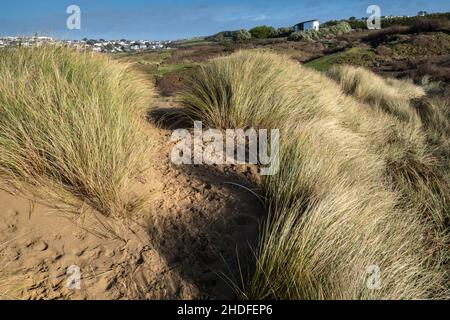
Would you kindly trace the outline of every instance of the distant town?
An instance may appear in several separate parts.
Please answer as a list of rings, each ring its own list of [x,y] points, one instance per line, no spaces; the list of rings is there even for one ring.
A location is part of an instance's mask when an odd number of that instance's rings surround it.
[[[0,48],[9,47],[24,47],[41,46],[45,44],[57,44],[74,47],[81,49],[89,49],[98,52],[114,53],[144,51],[145,50],[166,50],[171,49],[172,41],[129,40],[121,39],[123,40],[106,40],[102,39],[96,40],[92,39],[72,40],[59,40],[51,37],[34,35],[35,36],[28,36],[22,37],[14,36],[0,37]]]

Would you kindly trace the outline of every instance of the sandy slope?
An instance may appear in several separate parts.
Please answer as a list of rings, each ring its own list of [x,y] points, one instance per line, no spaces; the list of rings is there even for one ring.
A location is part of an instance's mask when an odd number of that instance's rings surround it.
[[[137,181],[135,187],[149,195],[149,206],[130,221],[118,221],[93,213],[83,212],[73,217],[51,208],[34,203],[5,191],[0,191],[0,299],[165,299],[230,298],[235,294],[225,279],[230,278],[236,283],[240,283],[238,257],[243,275],[249,271],[253,254],[249,248],[256,243],[260,218],[264,210],[254,195],[234,184],[239,183],[251,188],[256,188],[247,182],[254,168],[214,167],[199,166],[175,167],[168,161],[171,147],[169,130],[155,128],[149,125],[149,133],[154,139],[149,161],[150,167],[147,173]],[[81,290],[67,288],[67,270],[73,264],[81,269]]]

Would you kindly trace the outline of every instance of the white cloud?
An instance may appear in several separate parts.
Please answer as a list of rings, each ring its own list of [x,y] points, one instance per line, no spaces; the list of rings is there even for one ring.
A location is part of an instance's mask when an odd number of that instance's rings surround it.
[[[265,15],[262,15],[255,17],[249,20],[254,21],[262,21],[267,20],[267,16]]]

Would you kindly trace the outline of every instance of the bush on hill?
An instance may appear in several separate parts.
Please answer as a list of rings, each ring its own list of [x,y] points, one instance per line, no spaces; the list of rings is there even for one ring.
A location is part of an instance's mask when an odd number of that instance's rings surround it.
[[[276,35],[276,31],[273,27],[269,26],[259,26],[249,30],[253,38],[261,39],[265,39],[274,37]]]

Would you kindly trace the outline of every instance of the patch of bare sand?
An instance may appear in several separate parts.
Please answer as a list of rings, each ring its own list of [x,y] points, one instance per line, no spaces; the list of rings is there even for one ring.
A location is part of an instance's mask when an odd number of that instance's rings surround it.
[[[171,149],[170,131],[149,126],[149,134],[153,138],[148,172],[137,180],[135,188],[149,196],[148,207],[128,221],[119,221],[93,213],[80,213],[76,216],[70,216],[51,208],[36,204],[5,191],[0,191],[0,299],[221,299],[234,298],[235,292],[230,283],[241,284],[241,277],[249,274],[253,265],[254,255],[251,248],[255,248],[258,236],[259,222],[264,210],[258,199],[239,184],[251,189],[257,188],[257,183],[250,182],[254,176],[254,167],[222,167],[194,166],[176,167],[168,160]],[[72,265],[79,266],[81,273],[81,291],[67,288],[67,270]]]

